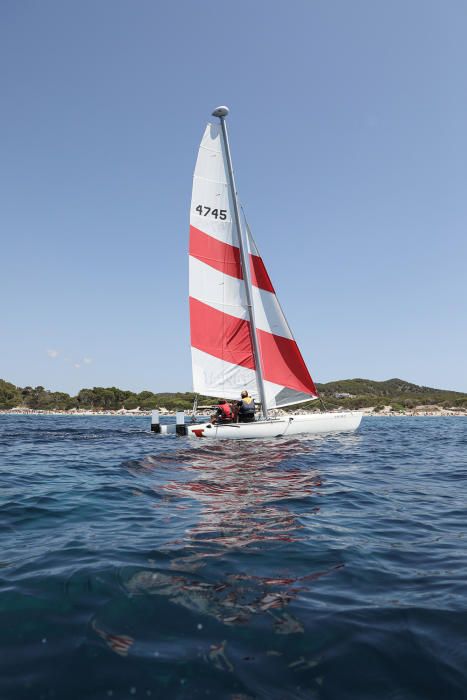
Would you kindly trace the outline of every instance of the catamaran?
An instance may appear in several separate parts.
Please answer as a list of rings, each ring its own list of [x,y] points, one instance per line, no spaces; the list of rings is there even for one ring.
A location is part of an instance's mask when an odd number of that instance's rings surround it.
[[[320,398],[283,312],[271,281],[240,206],[235,182],[226,123],[228,108],[221,105],[211,113],[220,121],[207,124],[200,146],[194,174],[190,218],[189,265],[189,292],[193,386],[195,393],[237,401],[245,388],[261,407],[259,419],[248,423],[193,423],[181,426],[157,424],[157,431],[164,434],[177,432],[193,437],[241,439],[260,438],[357,430],[363,414],[356,412],[323,412],[278,415],[276,410]]]

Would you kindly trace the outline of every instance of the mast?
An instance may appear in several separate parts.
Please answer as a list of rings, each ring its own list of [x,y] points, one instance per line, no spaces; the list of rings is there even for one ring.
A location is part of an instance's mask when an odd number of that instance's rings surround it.
[[[239,236],[239,246],[244,279],[250,325],[258,386],[262,408],[262,413],[264,418],[268,419],[268,412],[261,360],[254,313],[252,294],[251,271],[250,272],[248,245],[246,236],[241,225],[240,215],[231,157],[225,118],[229,113],[229,108],[222,106],[215,109],[211,114],[220,119],[225,152],[226,156],[229,180],[232,196],[235,221]]]

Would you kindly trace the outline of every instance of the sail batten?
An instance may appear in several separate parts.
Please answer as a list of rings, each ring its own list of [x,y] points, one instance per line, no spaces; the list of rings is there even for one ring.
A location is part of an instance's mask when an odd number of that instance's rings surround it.
[[[208,396],[223,396],[228,399],[236,399],[245,387],[253,397],[259,398],[257,371],[259,366],[253,350],[251,316],[248,305],[239,244],[239,233],[233,219],[233,202],[229,191],[227,167],[219,127],[208,123],[199,151],[194,177],[190,219],[190,309],[193,382],[195,391]],[[270,408],[305,402],[317,397],[316,389],[278,301],[266,268],[250,233],[247,228],[248,249],[244,264],[249,264],[251,283],[251,300],[266,401]]]

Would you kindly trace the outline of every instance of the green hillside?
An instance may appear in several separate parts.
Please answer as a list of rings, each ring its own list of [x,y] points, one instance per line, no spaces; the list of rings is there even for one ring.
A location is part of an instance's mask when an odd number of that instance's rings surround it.
[[[187,410],[192,408],[194,397],[193,392],[177,393],[155,393],[148,390],[137,393],[115,387],[97,387],[81,389],[75,397],[62,392],[51,392],[41,386],[33,387],[18,387],[11,383],[0,379],[0,409],[19,407],[44,410],[65,410],[74,409],[117,410],[122,408],[147,410],[159,408]],[[366,379],[356,378],[315,385],[327,408],[360,408],[374,406],[378,409],[390,404],[395,410],[410,409],[422,405],[436,405],[446,407],[467,408],[467,394],[421,386],[399,379],[395,379],[379,382]],[[301,406],[311,410],[321,410],[321,402],[314,401]],[[199,396],[199,404],[215,404],[215,399]]]
[[[467,394],[460,392],[438,389],[425,386],[421,386],[396,378],[380,382],[366,379],[357,378],[355,379],[341,380],[324,384],[316,384],[317,388],[326,405],[330,408],[340,406],[351,408],[391,405],[397,408],[414,408],[420,405],[437,405],[445,407],[467,407]]]

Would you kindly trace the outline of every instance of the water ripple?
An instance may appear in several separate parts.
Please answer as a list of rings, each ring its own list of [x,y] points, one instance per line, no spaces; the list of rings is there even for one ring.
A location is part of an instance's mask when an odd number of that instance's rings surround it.
[[[357,434],[218,444],[174,438],[160,439],[149,432],[146,418],[0,416],[0,526],[2,533],[0,568],[1,654],[4,670],[0,679],[0,696],[6,700],[64,698],[225,698],[231,700],[273,699],[464,698],[467,685],[467,548],[465,542],[465,498],[467,426],[466,418],[379,418],[366,420]]]

